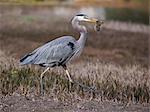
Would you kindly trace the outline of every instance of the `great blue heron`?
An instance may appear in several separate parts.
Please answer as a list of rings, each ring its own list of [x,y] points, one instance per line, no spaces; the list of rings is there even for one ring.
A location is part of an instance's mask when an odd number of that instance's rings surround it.
[[[85,45],[85,43],[87,39],[87,31],[86,27],[80,24],[80,22],[85,21],[83,22],[100,23],[97,25],[100,25],[104,22],[102,21],[98,21],[98,20],[93,18],[89,18],[87,15],[83,14],[78,14],[73,18],[71,23],[72,23],[73,28],[80,32],[80,38],[77,40],[71,36],[64,36],[51,41],[36,49],[32,52],[24,56],[20,61],[21,65],[32,64],[41,65],[39,66],[46,67],[46,68],[42,74],[40,75],[41,81],[40,79],[41,89],[42,94],[43,92],[43,83],[42,81],[44,73],[46,73],[49,69],[50,67],[61,66],[63,67],[68,77],[70,82],[74,82],[73,81],[67,69],[66,63],[72,59],[80,55]]]

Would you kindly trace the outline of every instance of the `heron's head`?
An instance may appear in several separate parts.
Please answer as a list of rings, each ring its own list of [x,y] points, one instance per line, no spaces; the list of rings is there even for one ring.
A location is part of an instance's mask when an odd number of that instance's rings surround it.
[[[83,14],[79,14],[77,15],[72,19],[79,22],[83,22],[82,21],[84,22],[95,23],[97,23],[99,20],[102,25],[103,23],[104,22],[97,19],[88,17],[87,15]]]
[[[93,18],[86,16],[88,15],[83,14],[79,14],[77,15],[72,19],[72,23],[73,25],[77,23],[80,24],[78,23],[82,22],[95,23],[97,27],[98,26],[101,26],[104,22],[101,20],[100,20]]]

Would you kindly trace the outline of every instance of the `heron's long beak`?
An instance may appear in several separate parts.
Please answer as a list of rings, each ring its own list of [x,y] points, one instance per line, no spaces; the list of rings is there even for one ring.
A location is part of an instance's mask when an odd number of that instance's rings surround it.
[[[96,23],[98,20],[99,19],[90,18],[86,18],[88,19],[84,19],[84,21],[92,23]]]
[[[87,22],[95,23],[99,20],[98,19],[90,18],[92,19],[87,19],[88,21]]]
[[[93,18],[88,18],[90,19],[85,19],[86,22],[95,23],[99,22],[101,25],[102,23],[103,25],[104,21]]]

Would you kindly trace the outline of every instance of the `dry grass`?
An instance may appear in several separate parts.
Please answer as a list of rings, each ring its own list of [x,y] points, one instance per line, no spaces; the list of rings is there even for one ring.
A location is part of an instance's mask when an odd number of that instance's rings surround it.
[[[92,98],[104,100],[108,99],[111,100],[122,102],[145,102],[149,103],[150,95],[150,77],[149,77],[147,69],[142,67],[138,65],[127,66],[123,67],[119,66],[113,64],[100,62],[98,60],[95,62],[81,62],[70,66],[69,69],[72,74],[72,76],[74,80],[86,86],[94,88],[93,90],[89,90],[75,83],[76,84],[70,84],[63,70],[59,69],[51,70],[47,73],[45,74],[44,81],[44,86],[45,94],[56,98],[59,100],[64,101],[72,99],[81,98]],[[40,95],[40,76],[39,76],[42,71],[42,69],[37,69],[37,67],[28,67],[22,68],[14,67],[13,65],[9,66],[5,66],[1,66],[0,69],[0,86],[1,94],[8,95],[6,94],[11,94],[17,91],[21,94],[27,95],[28,96],[32,91],[34,95]]]

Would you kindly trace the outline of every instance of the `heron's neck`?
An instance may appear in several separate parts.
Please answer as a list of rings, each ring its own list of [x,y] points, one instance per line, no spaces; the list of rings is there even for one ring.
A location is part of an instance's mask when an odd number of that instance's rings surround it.
[[[87,39],[87,30],[85,26],[79,24],[79,22],[75,22],[74,24],[74,28],[78,31],[80,32],[80,37],[77,42],[81,45],[83,45],[80,47],[84,47],[85,43]]]
[[[87,39],[87,31],[86,33],[84,32],[80,32],[80,39],[79,37],[78,42],[81,46],[82,45],[83,48]]]

